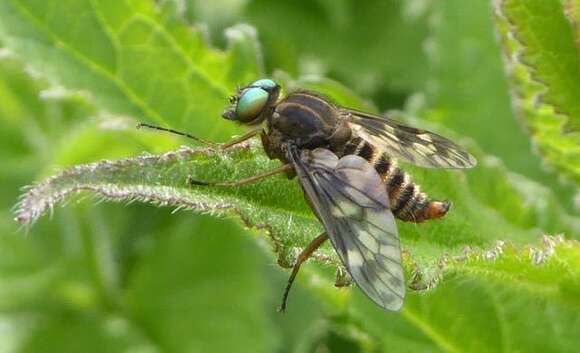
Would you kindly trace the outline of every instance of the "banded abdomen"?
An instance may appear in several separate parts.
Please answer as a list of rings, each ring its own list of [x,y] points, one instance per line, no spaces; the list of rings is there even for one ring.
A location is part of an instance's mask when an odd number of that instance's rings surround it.
[[[439,201],[431,200],[425,193],[420,191],[420,187],[412,181],[408,173],[398,167],[396,160],[381,152],[370,143],[359,137],[354,137],[344,146],[343,155],[354,154],[359,155],[373,165],[385,183],[391,204],[391,209],[394,215],[398,218],[405,221],[420,222],[431,219],[439,218],[445,215],[449,209],[450,205],[448,201]]]

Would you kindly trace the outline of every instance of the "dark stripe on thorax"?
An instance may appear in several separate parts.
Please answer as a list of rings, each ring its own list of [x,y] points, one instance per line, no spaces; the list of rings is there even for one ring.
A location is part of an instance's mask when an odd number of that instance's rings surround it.
[[[313,119],[317,119],[321,113],[313,109],[309,106],[301,104],[297,102],[286,101],[280,104],[279,104],[276,110],[279,114],[286,115],[286,116],[299,115],[303,116],[303,119],[307,119],[309,115]]]
[[[336,114],[334,106],[325,100],[315,95],[304,92],[297,92],[291,94],[282,101],[281,104],[295,104],[307,107],[314,112],[325,121],[328,119],[334,119]]]

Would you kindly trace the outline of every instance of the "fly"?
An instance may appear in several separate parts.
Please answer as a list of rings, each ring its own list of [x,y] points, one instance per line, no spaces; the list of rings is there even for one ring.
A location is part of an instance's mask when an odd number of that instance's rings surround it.
[[[262,79],[238,90],[230,99],[230,105],[222,115],[226,119],[254,127],[250,132],[218,147],[224,149],[259,135],[264,149],[270,159],[278,159],[284,164],[280,167],[245,179],[228,182],[205,182],[188,178],[188,185],[225,186],[241,186],[280,173],[297,176],[309,205],[326,230],[302,250],[294,265],[282,298],[281,311],[285,311],[289,292],[303,262],[328,239],[355,283],[374,302],[385,310],[400,310],[405,294],[405,282],[401,259],[400,243],[395,218],[405,221],[418,222],[444,217],[451,205],[448,201],[433,200],[396,164],[399,159],[422,167],[458,169],[475,167],[476,159],[455,143],[434,133],[404,125],[391,119],[339,106],[317,93],[308,91],[297,91],[280,98],[280,86],[271,79]],[[148,127],[185,136],[205,144],[216,145],[186,133],[141,123],[138,127]]]

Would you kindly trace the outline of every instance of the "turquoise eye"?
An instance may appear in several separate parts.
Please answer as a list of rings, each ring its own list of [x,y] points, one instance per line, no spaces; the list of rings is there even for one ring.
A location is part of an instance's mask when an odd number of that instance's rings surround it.
[[[243,122],[248,122],[253,120],[260,114],[264,107],[269,97],[269,93],[264,90],[260,88],[249,88],[243,92],[239,99],[236,109],[236,114],[239,120]]]
[[[277,83],[270,79],[261,79],[252,83],[250,86],[255,87],[259,87],[263,88],[268,89],[274,88],[278,86]]]

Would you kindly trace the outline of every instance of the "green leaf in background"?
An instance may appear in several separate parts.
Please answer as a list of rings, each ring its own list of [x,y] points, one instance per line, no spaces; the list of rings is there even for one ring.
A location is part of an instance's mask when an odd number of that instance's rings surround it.
[[[468,2],[460,0],[450,0],[434,4],[432,9],[431,32],[426,52],[431,68],[424,92],[425,101],[419,100],[418,104],[410,102],[408,108],[417,115],[442,124],[463,135],[473,138],[486,153],[499,157],[508,168],[547,186],[554,191],[568,209],[572,209],[573,199],[576,188],[572,185],[562,185],[557,175],[551,174],[544,170],[540,157],[529,152],[534,149],[527,133],[515,117],[509,95],[509,90],[501,57],[501,49],[494,32],[492,1],[484,0],[476,0]]]
[[[229,136],[236,130],[230,125],[214,122],[211,132],[206,129],[208,119],[218,117],[232,87],[260,74],[253,40],[246,37],[256,35],[244,25],[229,30],[230,49],[238,54],[233,55],[206,47],[201,32],[185,27],[170,16],[162,17],[150,1],[83,1],[51,2],[16,0],[1,2],[0,7],[0,30],[7,46],[53,82],[71,89],[89,91],[99,107],[112,113],[132,116],[139,119],[195,131],[200,135],[213,138]],[[253,57],[254,63],[241,69],[239,59],[247,61],[248,56]]]
[[[564,9],[561,1],[555,0],[544,1],[538,0],[529,1],[513,0],[504,0],[498,2],[496,6],[497,13],[508,23],[510,33],[520,45],[518,52],[518,60],[527,67],[531,75],[530,79],[543,85],[543,90],[537,98],[542,102],[551,106],[559,113],[565,116],[567,120],[563,128],[564,132],[580,132],[580,78],[580,59],[573,30],[564,13]],[[574,13],[570,13],[570,20],[576,20]]]
[[[564,7],[565,14],[568,20],[571,24],[573,28],[574,32],[574,37],[576,45],[577,50],[580,51],[580,2],[577,0],[566,0],[564,3],[565,9]]]
[[[563,9],[558,1],[534,1],[530,2],[510,1],[501,1],[496,4],[496,21],[503,47],[507,68],[513,87],[513,97],[517,110],[547,163],[577,183],[580,181],[580,133],[576,127],[575,119],[580,119],[580,61],[570,25],[564,16]],[[544,16],[549,12],[552,16]]]
[[[130,350],[159,352],[174,351],[215,351],[246,352],[247,346],[258,352],[269,352],[276,347],[277,338],[269,316],[275,310],[264,301],[271,295],[263,280],[263,272],[259,270],[265,260],[248,236],[242,237],[236,226],[206,218],[195,218],[185,214],[174,216],[169,227],[159,221],[159,214],[150,209],[141,208],[136,212],[122,212],[124,218],[115,222],[114,215],[120,209],[94,210],[70,214],[65,218],[58,216],[53,221],[65,226],[50,231],[41,223],[36,239],[21,238],[21,234],[5,235],[0,243],[2,247],[0,306],[3,323],[14,327],[16,332],[26,333],[18,343],[19,352],[48,352],[101,351],[120,352]],[[123,247],[126,253],[133,253],[133,259],[115,259]],[[113,270],[113,278],[108,277],[107,269]],[[107,224],[114,224],[115,228],[107,229]],[[122,272],[126,276],[114,278]],[[134,234],[132,230],[139,229],[140,233]]]
[[[158,234],[155,243],[149,245],[129,282],[124,301],[131,316],[161,347],[163,351],[178,352],[247,352],[250,346],[253,352],[271,352],[278,338],[270,328],[272,324],[266,313],[274,310],[265,304],[273,289],[267,288],[263,278],[264,273],[256,270],[266,259],[258,254],[250,239],[231,235],[239,232],[238,227],[230,223],[222,223],[206,216],[193,219],[187,217],[173,229],[173,234]],[[200,314],[205,316],[205,320],[198,320]]]
[[[351,0],[329,1],[325,0],[282,2],[273,7],[270,1],[248,0],[241,12],[241,17],[259,29],[266,60],[270,69],[283,69],[296,76],[315,74],[333,77],[359,92],[373,98],[381,108],[399,108],[407,95],[421,87],[427,70],[426,58],[421,54],[423,41],[427,34],[426,18],[428,3],[403,1],[357,1]],[[186,1],[194,6],[204,1]],[[346,46],[334,45],[339,42],[350,43]]]

